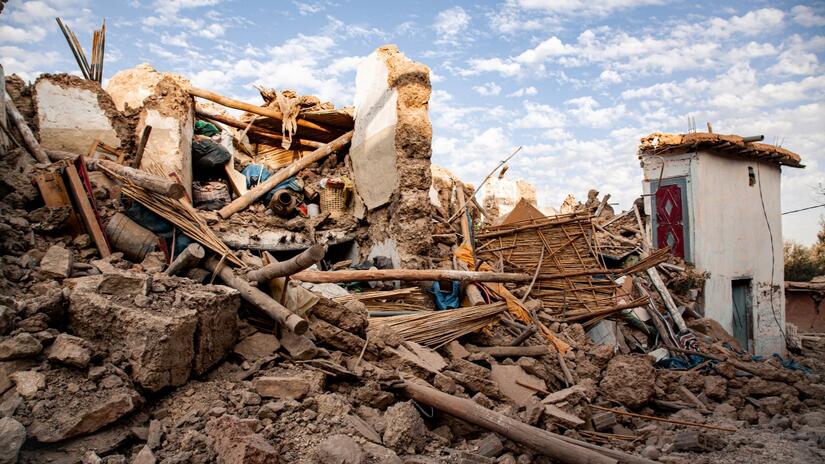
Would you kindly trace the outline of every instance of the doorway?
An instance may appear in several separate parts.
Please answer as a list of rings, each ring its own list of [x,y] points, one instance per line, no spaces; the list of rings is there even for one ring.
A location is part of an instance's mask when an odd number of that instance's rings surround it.
[[[733,317],[732,330],[733,328],[733,336],[740,345],[742,349],[748,352],[752,352],[752,279],[736,279],[732,281],[732,295]]]

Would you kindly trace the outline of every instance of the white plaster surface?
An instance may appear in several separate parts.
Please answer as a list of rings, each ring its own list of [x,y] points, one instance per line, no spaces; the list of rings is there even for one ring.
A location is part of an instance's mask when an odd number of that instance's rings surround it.
[[[109,119],[99,104],[97,93],[87,89],[72,87],[65,88],[46,79],[40,79],[35,86],[38,124],[41,145],[46,149],[62,150],[85,154],[96,139],[115,147],[119,147],[121,142]]]
[[[141,164],[141,168],[146,170],[149,165],[154,164],[161,166],[165,173],[177,172],[191,196],[192,169],[191,150],[191,143],[193,131],[193,123],[191,115],[182,122],[179,117],[164,116],[158,111],[153,109],[144,111],[145,116],[139,125],[137,133],[140,134],[146,125],[152,126],[152,132],[147,142]]]
[[[163,77],[163,74],[157,71],[149,65],[145,63],[132,68],[120,71],[110,78],[107,84],[106,90],[112,98],[118,110],[123,111],[127,105],[133,109],[138,109],[142,106],[145,99],[153,94],[156,86]]]
[[[395,131],[397,120],[397,90],[389,87],[387,66],[383,56],[376,51],[371,54],[359,64],[356,77],[355,110],[355,123],[350,155],[353,166],[355,186],[367,209],[372,210],[389,202],[398,185],[398,177],[396,164]]]
[[[772,163],[758,163],[754,160],[726,157],[704,152],[692,155],[686,154],[667,161],[664,177],[688,175],[688,199],[690,216],[691,244],[694,263],[697,267],[710,273],[704,289],[705,316],[716,320],[732,334],[732,312],[731,280],[747,278],[752,279],[752,320],[755,355],[785,354],[785,344],[782,335],[785,319],[783,248],[780,201],[781,172],[779,166]],[[650,193],[650,182],[658,180],[660,163],[655,168],[645,169],[644,192]],[[749,186],[748,167],[752,167],[757,176],[757,185]],[[650,213],[649,197],[646,197],[646,209]],[[767,229],[769,222],[773,238]],[[773,279],[774,291],[769,290]],[[762,194],[760,199],[760,179]]]
[[[527,181],[504,178],[491,177],[483,188],[483,203],[484,207],[492,211],[496,211],[501,218],[511,212],[520,199],[525,198],[532,206],[537,206],[537,199],[536,188]]]

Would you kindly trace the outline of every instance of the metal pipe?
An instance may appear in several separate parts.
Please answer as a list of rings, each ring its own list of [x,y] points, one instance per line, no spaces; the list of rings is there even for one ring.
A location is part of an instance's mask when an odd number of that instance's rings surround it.
[[[747,143],[754,142],[759,142],[764,140],[764,135],[757,135],[753,136],[742,137],[743,142]]]

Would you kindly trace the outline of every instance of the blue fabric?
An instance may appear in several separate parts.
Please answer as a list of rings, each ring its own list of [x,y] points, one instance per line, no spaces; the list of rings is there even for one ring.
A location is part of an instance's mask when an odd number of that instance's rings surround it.
[[[450,291],[443,291],[440,287],[440,283],[437,281],[433,283],[432,289],[437,309],[442,310],[454,309],[460,307],[460,283],[457,281],[452,281],[452,287]]]
[[[791,359],[786,360],[781,357],[778,353],[774,353],[772,356],[778,359],[781,365],[786,368],[792,370],[797,370],[807,374],[811,374],[813,372],[808,368]]]
[[[131,219],[140,225],[154,233],[165,240],[167,245],[171,245],[173,231],[176,231],[175,236],[175,248],[174,253],[176,257],[185,250],[187,246],[196,242],[181,232],[180,229],[175,229],[173,225],[160,216],[136,202],[132,202],[130,206],[125,210],[125,214]]]
[[[268,169],[262,164],[248,164],[241,172],[246,178],[246,186],[249,189],[267,180],[271,175]],[[293,176],[280,183],[262,197],[264,204],[269,204],[275,191],[286,188],[290,189],[299,193],[303,191],[303,187],[297,180],[295,176]]]
[[[656,363],[656,367],[678,370],[686,370],[692,368],[706,360],[706,358],[695,355],[687,355],[685,359],[674,357],[664,359]]]

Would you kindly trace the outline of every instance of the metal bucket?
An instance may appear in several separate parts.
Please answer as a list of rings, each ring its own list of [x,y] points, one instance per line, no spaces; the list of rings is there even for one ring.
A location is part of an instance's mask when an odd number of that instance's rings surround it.
[[[122,213],[116,213],[109,221],[106,227],[106,232],[112,247],[116,250],[124,253],[125,258],[133,262],[138,263],[142,262],[147,254],[158,249],[159,241],[158,237],[152,232],[138,224]]]

